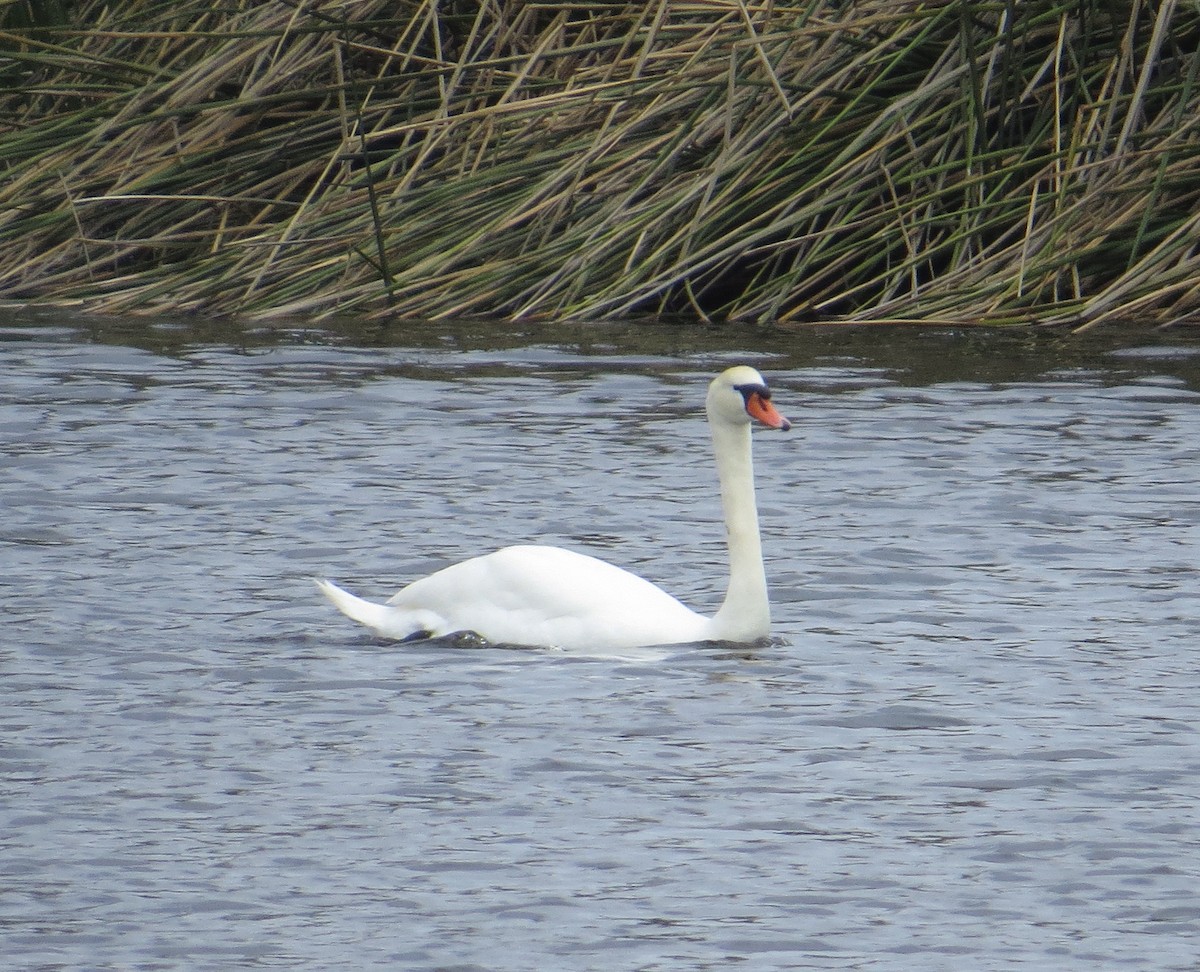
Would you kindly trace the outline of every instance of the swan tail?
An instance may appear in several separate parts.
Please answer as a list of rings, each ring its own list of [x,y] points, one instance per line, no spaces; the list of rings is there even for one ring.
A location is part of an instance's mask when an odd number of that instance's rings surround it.
[[[379,604],[362,599],[340,588],[328,580],[314,578],[314,582],[339,611],[383,636],[399,640],[427,637],[432,633],[428,618],[423,616],[424,612],[405,611],[389,605]]]

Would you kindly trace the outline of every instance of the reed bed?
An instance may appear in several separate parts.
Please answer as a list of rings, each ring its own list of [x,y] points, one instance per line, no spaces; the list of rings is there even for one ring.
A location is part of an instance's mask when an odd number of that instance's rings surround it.
[[[751,321],[1061,322],[1086,327],[1117,317],[1167,325],[1200,312],[1200,4],[1180,2],[752,2],[546,3],[365,0],[232,0],[218,7],[189,0],[0,4],[0,295],[9,300],[69,302],[102,312],[202,311],[260,317],[357,313],[435,318],[462,315],[580,319],[662,313]]]

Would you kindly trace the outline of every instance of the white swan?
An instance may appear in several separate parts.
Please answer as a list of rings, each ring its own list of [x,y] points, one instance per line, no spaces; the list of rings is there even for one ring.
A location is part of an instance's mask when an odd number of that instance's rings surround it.
[[[365,601],[322,579],[316,583],[340,611],[384,636],[401,640],[472,631],[491,643],[550,647],[579,651],[607,651],[700,641],[751,642],[769,634],[770,616],[755,500],[751,451],[751,420],[787,431],[791,425],[771,404],[769,391],[759,372],[741,365],[726,370],[710,383],[706,403],[721,488],[729,551],[729,586],[721,609],[711,618],[698,614],[650,582],[596,558],[551,546],[513,546],[453,565],[407,585],[383,605]]]

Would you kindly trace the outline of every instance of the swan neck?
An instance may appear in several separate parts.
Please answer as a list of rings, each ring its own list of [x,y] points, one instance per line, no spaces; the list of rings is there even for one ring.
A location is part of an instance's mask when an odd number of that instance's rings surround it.
[[[770,616],[766,578],[763,564],[755,495],[750,425],[715,421],[710,418],[727,535],[729,562],[729,584],[725,600],[713,620],[714,638],[724,640],[751,641],[769,634]]]

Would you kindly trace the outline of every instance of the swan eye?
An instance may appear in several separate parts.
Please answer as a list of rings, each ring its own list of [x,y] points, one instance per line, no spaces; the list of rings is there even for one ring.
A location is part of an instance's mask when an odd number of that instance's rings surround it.
[[[733,388],[741,394],[745,404],[749,405],[752,397],[756,396],[765,401],[771,400],[771,391],[766,385],[754,384],[744,384],[742,385],[735,385]]]

